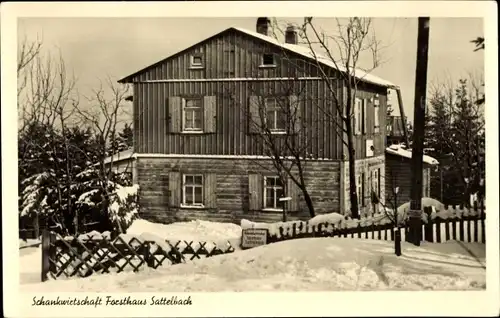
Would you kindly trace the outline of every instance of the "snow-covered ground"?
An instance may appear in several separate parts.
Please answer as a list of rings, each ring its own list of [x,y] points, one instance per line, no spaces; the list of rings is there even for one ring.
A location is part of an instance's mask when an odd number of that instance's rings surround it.
[[[73,291],[98,292],[104,290],[108,292],[240,291],[323,291],[346,290],[476,290],[485,288],[485,245],[478,243],[463,243],[452,241],[438,244],[424,243],[419,247],[403,243],[403,256],[398,257],[393,254],[393,242],[368,239],[342,238],[311,238],[286,241],[228,254],[172,266],[166,266],[156,270],[146,269],[139,273],[128,273],[95,275],[85,278],[40,282],[39,268],[41,257],[39,248],[29,248],[21,250],[21,290],[35,292],[68,292]]]
[[[221,223],[198,220],[186,222],[180,222],[169,224],[162,224],[150,222],[142,219],[136,219],[127,230],[127,235],[140,236],[148,235],[149,236],[155,236],[169,241],[174,244],[180,240],[190,242],[206,242],[213,243],[222,248],[226,247],[228,240],[233,248],[238,249],[240,244],[242,230],[240,226],[232,223]]]

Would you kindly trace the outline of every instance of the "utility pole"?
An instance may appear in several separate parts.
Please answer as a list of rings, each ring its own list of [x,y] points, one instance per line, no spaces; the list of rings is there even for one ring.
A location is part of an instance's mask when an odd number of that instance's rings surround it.
[[[422,208],[421,203],[422,199],[423,159],[423,148],[424,134],[427,78],[428,50],[430,22],[430,17],[418,17],[417,55],[414,106],[414,125],[413,142],[411,162],[412,169],[411,178],[411,197],[409,215],[409,224],[410,228],[409,235],[410,240],[414,245],[419,246],[422,238],[421,221]]]

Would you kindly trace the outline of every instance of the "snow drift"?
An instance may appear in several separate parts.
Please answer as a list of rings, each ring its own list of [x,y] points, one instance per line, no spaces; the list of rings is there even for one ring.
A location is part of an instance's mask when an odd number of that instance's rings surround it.
[[[486,282],[484,266],[485,254],[484,244],[451,242],[437,244],[423,243],[419,248],[402,242],[403,256],[395,257],[392,242],[346,238],[310,238],[288,241],[267,245],[235,253],[193,261],[188,263],[135,273],[93,275],[87,278],[21,285],[22,290],[34,292],[54,291],[63,292],[99,292],[103,290],[110,292],[181,292],[250,291],[315,291],[388,290],[484,290]],[[472,256],[466,249],[471,250]]]

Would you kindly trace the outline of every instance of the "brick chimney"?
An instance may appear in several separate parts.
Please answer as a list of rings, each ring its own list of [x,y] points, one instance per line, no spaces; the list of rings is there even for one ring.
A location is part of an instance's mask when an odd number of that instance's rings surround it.
[[[256,32],[267,36],[270,34],[268,34],[270,27],[270,19],[266,17],[260,17],[257,19],[256,28]]]
[[[285,32],[285,42],[289,44],[297,44],[298,42],[298,36],[297,32],[296,27],[292,25],[288,25]]]

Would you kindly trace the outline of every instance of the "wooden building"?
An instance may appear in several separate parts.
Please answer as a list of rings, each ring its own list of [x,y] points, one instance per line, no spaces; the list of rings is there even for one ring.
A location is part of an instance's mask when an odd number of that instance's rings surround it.
[[[258,18],[255,31],[231,27],[120,80],[133,85],[134,135],[135,168],[140,189],[140,204],[142,217],[161,222],[195,219],[236,222],[243,218],[259,221],[275,221],[281,219],[281,207],[276,204],[282,185],[277,183],[263,140],[249,123],[257,113],[255,105],[259,100],[265,100],[267,115],[274,118],[280,116],[270,105],[283,98],[296,108],[299,129],[293,132],[298,139],[307,137],[307,166],[305,170],[305,179],[317,213],[349,211],[347,150],[343,145],[336,119],[326,118],[324,110],[336,115],[336,107],[309,49],[297,44],[297,32],[292,28],[287,28],[284,44],[270,36],[270,21],[266,18]],[[371,209],[369,187],[376,186],[382,197],[385,188],[383,183],[386,133],[386,90],[394,85],[373,75],[357,71],[360,81],[356,98],[355,119],[357,123],[355,132],[356,166],[359,183],[361,209],[367,213]],[[308,211],[299,190],[289,181],[289,219],[308,218]],[[345,97],[346,87],[341,74],[328,59],[319,59],[320,64],[329,70],[330,82],[336,90],[340,103]],[[272,128],[277,135],[290,133],[275,121]]]
[[[390,145],[386,150],[385,189],[385,201],[391,207],[396,204],[397,206],[410,201],[411,197],[411,150],[407,150],[403,145]],[[439,163],[436,159],[424,154],[423,162],[422,197],[431,197],[430,191],[431,177],[432,170],[436,168]],[[397,200],[396,199],[395,188],[398,187]]]

